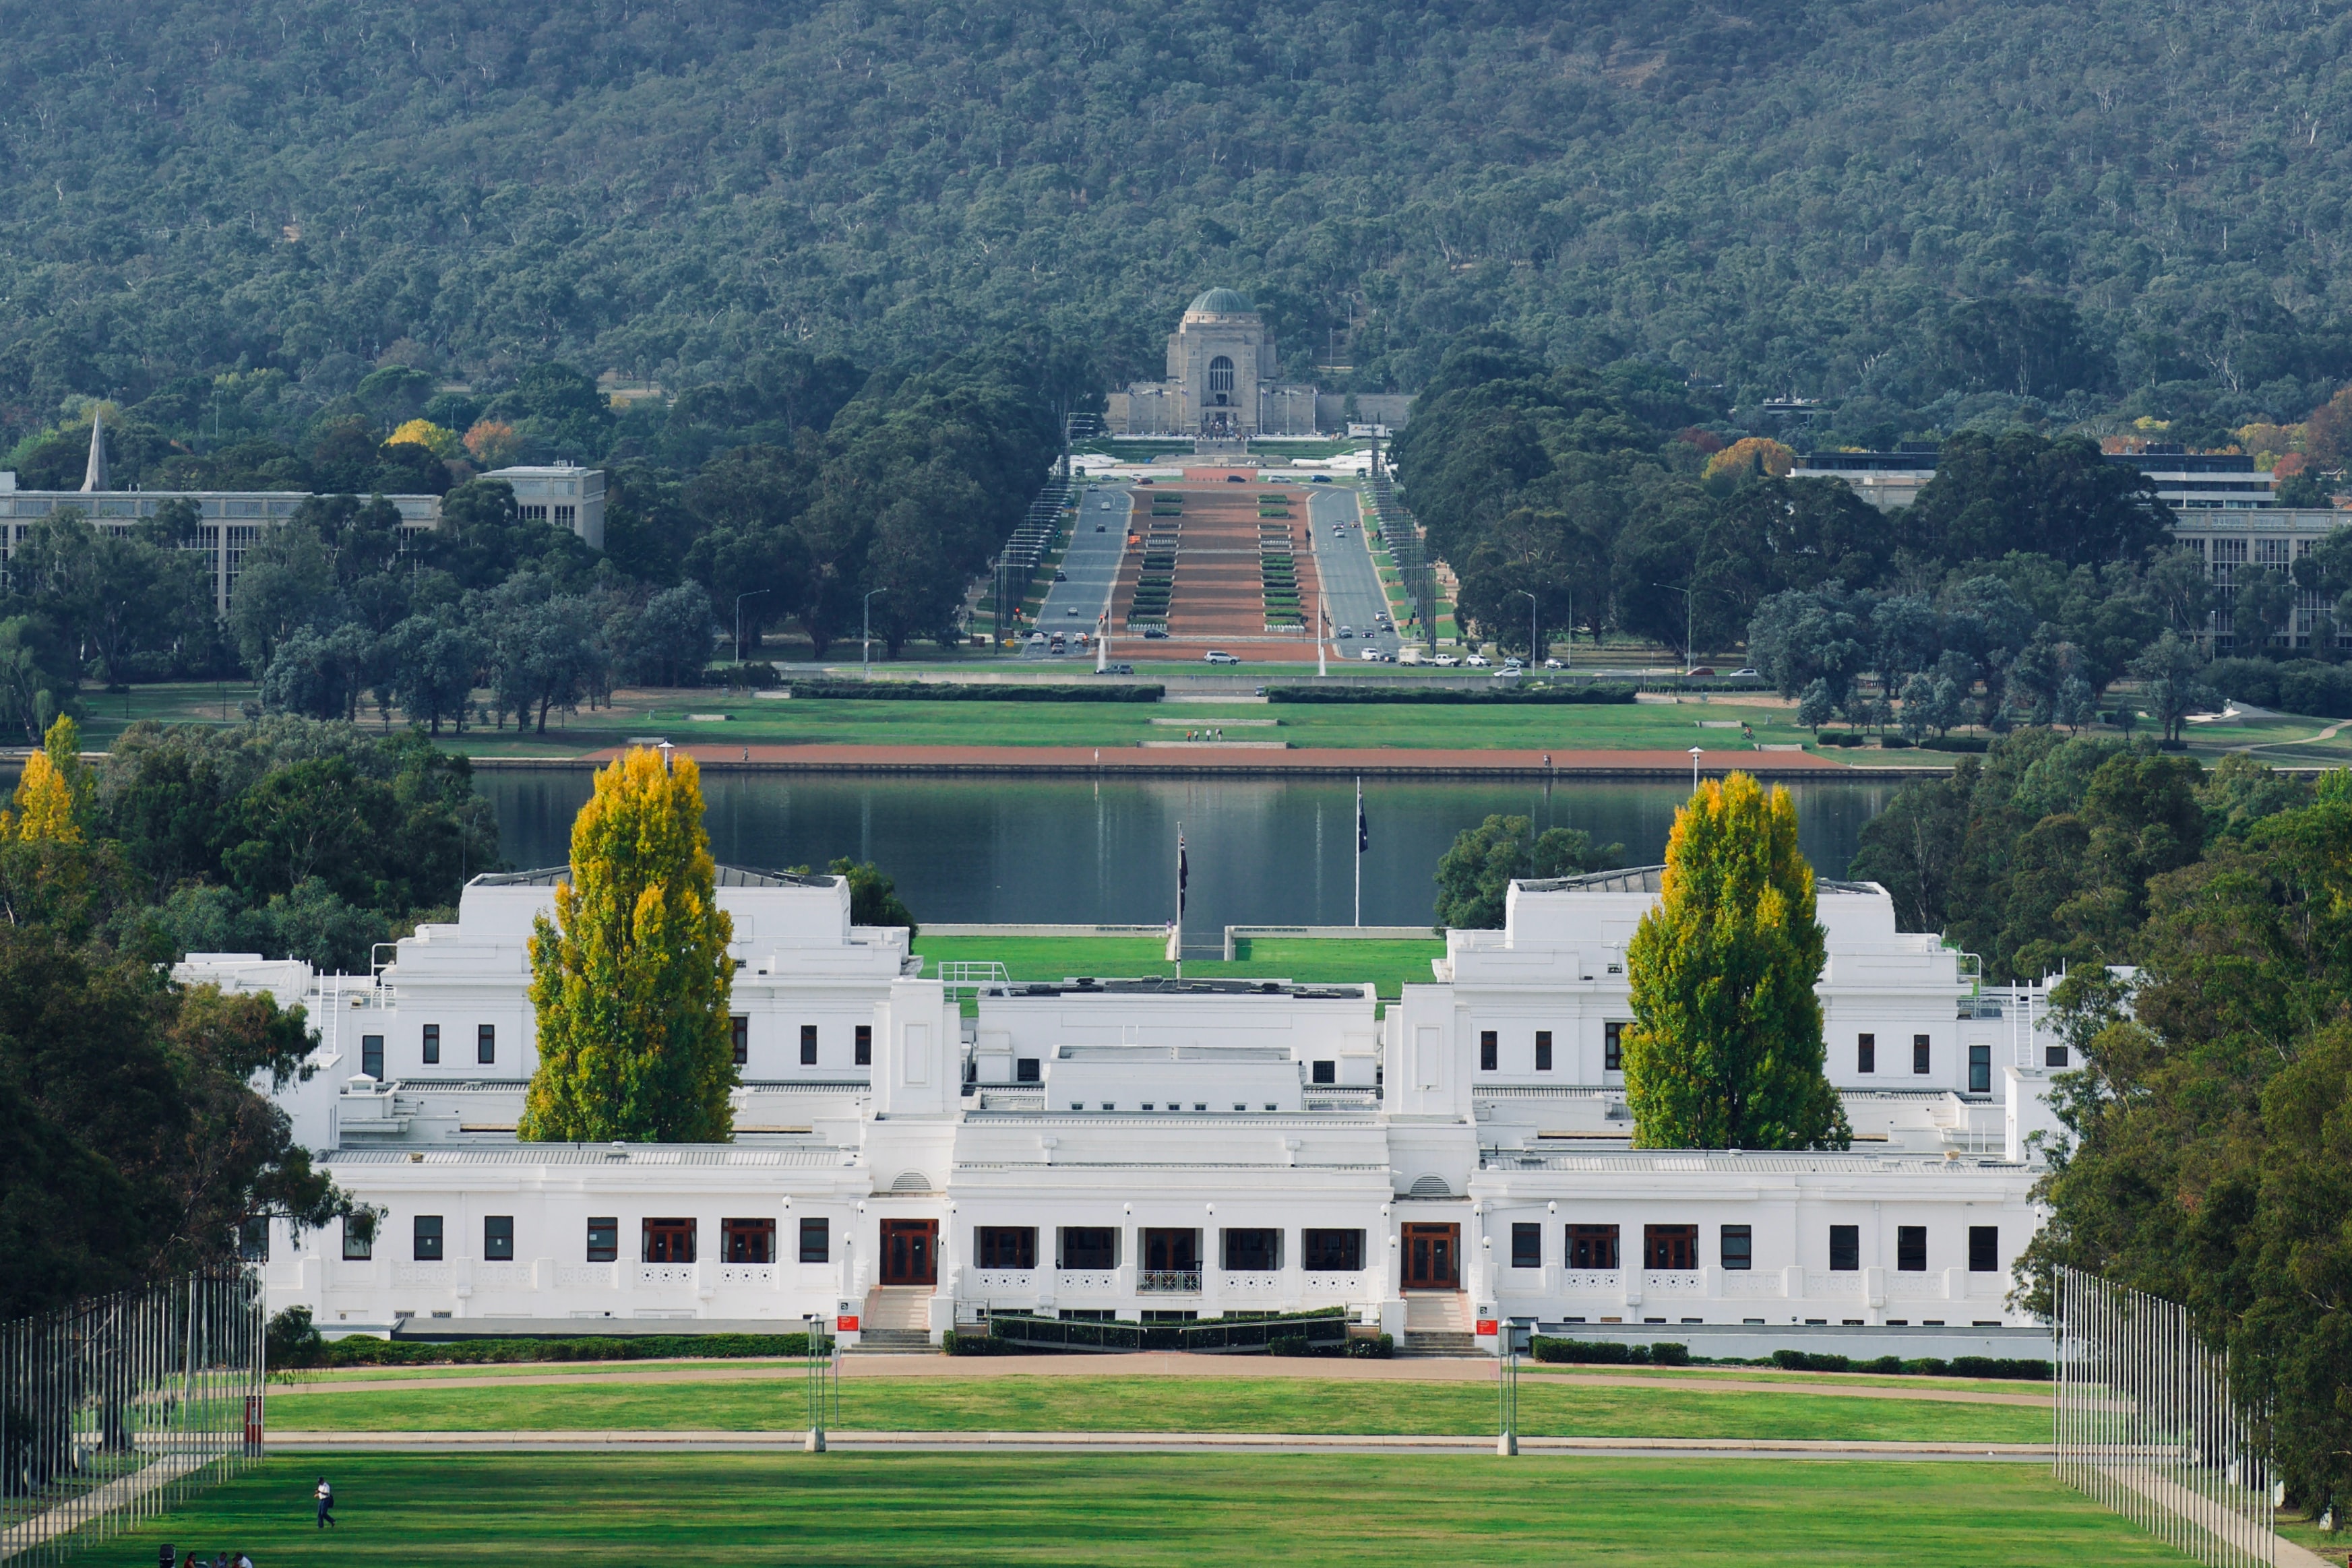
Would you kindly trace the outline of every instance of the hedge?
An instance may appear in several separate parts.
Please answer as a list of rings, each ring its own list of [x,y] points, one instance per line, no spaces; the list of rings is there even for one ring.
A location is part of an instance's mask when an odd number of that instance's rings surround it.
[[[1491,689],[1444,687],[1365,686],[1349,685],[1324,686],[1270,686],[1265,691],[1269,703],[1317,704],[1385,703],[1456,705],[1633,705],[1635,695],[1630,687],[1613,686],[1549,687]]]
[[[1691,1364],[1688,1346],[1673,1341],[1638,1345],[1612,1341],[1596,1342],[1538,1335],[1531,1338],[1532,1354],[1538,1362],[1568,1364],[1685,1365]]]
[[[793,681],[790,685],[794,699],[1038,702],[1158,702],[1165,688],[1160,685],[1104,684],[1098,685],[990,685],[911,682],[829,683]]]
[[[356,1336],[309,1345],[280,1342],[272,1349],[273,1366],[328,1367],[492,1363],[607,1361],[649,1359],[801,1358],[808,1354],[806,1334],[643,1335],[560,1339],[495,1338],[445,1342],[380,1339]]]
[[[1989,751],[1990,738],[1983,737],[1945,737],[1922,739],[1917,745],[1923,749],[1952,753],[1979,754]]]
[[[2231,657],[2213,660],[2205,672],[2206,682],[2224,696],[2242,703],[2302,716],[2330,718],[2352,717],[2352,667],[2331,665],[2309,659],[2277,662],[2258,658]]]
[[[1772,1352],[1771,1364],[1783,1369],[1824,1372],[1856,1372],[1894,1375],[1917,1375],[2050,1381],[2053,1364],[2043,1359],[1962,1356],[1949,1359],[1931,1358],[1905,1359],[1891,1355],[1860,1361],[1843,1355],[1784,1349]]]

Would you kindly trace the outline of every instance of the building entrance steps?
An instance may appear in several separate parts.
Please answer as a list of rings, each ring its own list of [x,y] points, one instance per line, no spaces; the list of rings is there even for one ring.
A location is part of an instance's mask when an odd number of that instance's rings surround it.
[[[928,1330],[929,1305],[935,1293],[934,1286],[873,1287],[864,1303],[859,1343],[845,1354],[930,1354],[934,1352]]]
[[[1405,1291],[1406,1315],[1403,1343],[1396,1349],[1399,1355],[1468,1355],[1476,1354],[1466,1297],[1463,1292],[1447,1291]]]

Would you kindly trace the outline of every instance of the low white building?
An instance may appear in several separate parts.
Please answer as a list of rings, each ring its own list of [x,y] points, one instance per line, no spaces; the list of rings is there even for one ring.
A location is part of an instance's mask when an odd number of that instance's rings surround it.
[[[1874,884],[1822,883],[1829,1067],[1856,1132],[1851,1153],[1633,1150],[1617,1048],[1631,1010],[1623,947],[1656,893],[1656,868],[1512,886],[1504,930],[1453,932],[1433,977],[1382,1010],[1370,986],[1087,977],[971,988],[970,1000],[920,973],[902,930],[854,927],[840,880],[724,870],[719,899],[736,921],[736,1139],[716,1146],[535,1145],[513,1135],[533,1061],[527,940],[562,871],[476,878],[453,925],[424,926],[373,977],[333,977],[245,955],[192,955],[178,975],[306,1003],[320,1031],[316,1077],[283,1095],[299,1136],[340,1184],[384,1213],[373,1237],[276,1229],[266,1270],[274,1308],[302,1302],[328,1329],[383,1331],[403,1320],[499,1320],[514,1332],[546,1332],[585,1318],[786,1325],[822,1314],[850,1333],[931,1336],[996,1310],[1160,1322],[1337,1305],[1425,1349],[1488,1347],[1502,1319],[1624,1335],[1654,1324],[1769,1332],[1901,1330],[1990,1338],[2029,1322],[2007,1302],[2010,1264],[2032,1234],[2048,1076],[2067,1066],[2034,988],[1987,993],[1963,955],[1895,929],[1890,899]]]

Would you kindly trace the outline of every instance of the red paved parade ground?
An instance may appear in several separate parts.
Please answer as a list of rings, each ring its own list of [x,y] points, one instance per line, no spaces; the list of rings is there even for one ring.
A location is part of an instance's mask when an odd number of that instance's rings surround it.
[[[1159,519],[1179,525],[1174,589],[1169,604],[1168,638],[1148,644],[1152,658],[1194,658],[1213,646],[1252,662],[1308,662],[1316,657],[1316,645],[1305,631],[1267,632],[1261,578],[1261,526],[1288,528],[1302,603],[1315,603],[1318,591],[1305,496],[1291,486],[1267,486],[1246,470],[1186,469],[1185,483],[1137,486],[1129,544],[1113,594],[1111,619],[1113,656],[1144,648],[1143,639],[1124,631],[1140,573],[1155,497],[1181,497],[1181,517]],[[1260,517],[1259,496],[1289,492],[1288,518]],[[1228,473],[1244,477],[1243,483],[1228,482]]]
[[[978,746],[954,747],[818,744],[688,744],[677,748],[706,767],[820,771],[1129,773],[1337,774],[1395,777],[1543,778],[1549,774],[1596,774],[1688,779],[1692,768],[1688,752],[1667,750],[1581,750],[1545,752],[1496,749],[1424,749],[1394,747],[1266,749],[1204,744],[1169,747]],[[1901,769],[1859,768],[1810,752],[1725,752],[1709,755],[1701,772],[1717,777],[1735,769],[1760,776],[1847,774],[1895,777]],[[554,765],[610,761],[622,748],[609,748]]]

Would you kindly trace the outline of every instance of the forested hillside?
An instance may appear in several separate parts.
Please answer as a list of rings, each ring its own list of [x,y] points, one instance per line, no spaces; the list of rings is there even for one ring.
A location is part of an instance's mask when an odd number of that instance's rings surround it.
[[[551,358],[682,386],[732,378],[787,344],[875,362],[1009,334],[1061,344],[1059,382],[1076,389],[1152,368],[1172,314],[1204,283],[1239,286],[1265,304],[1289,353],[1351,363],[1330,385],[1418,386],[1461,328],[1498,325],[1551,360],[1654,359],[1743,402],[1785,391],[1849,399],[1843,426],[1883,436],[1944,393],[2147,402],[2141,411],[2225,429],[2257,413],[2297,418],[2352,368],[2345,334],[2352,96],[2342,68],[2352,20],[2331,6],[1763,1],[1740,6],[1513,0],[1379,7],[1291,0],[1115,6],[1081,0],[288,0],[266,8],[207,0],[0,1],[0,418],[18,434],[52,419],[69,392],[133,401],[178,374],[276,366],[326,400],[388,360],[489,387]]]

